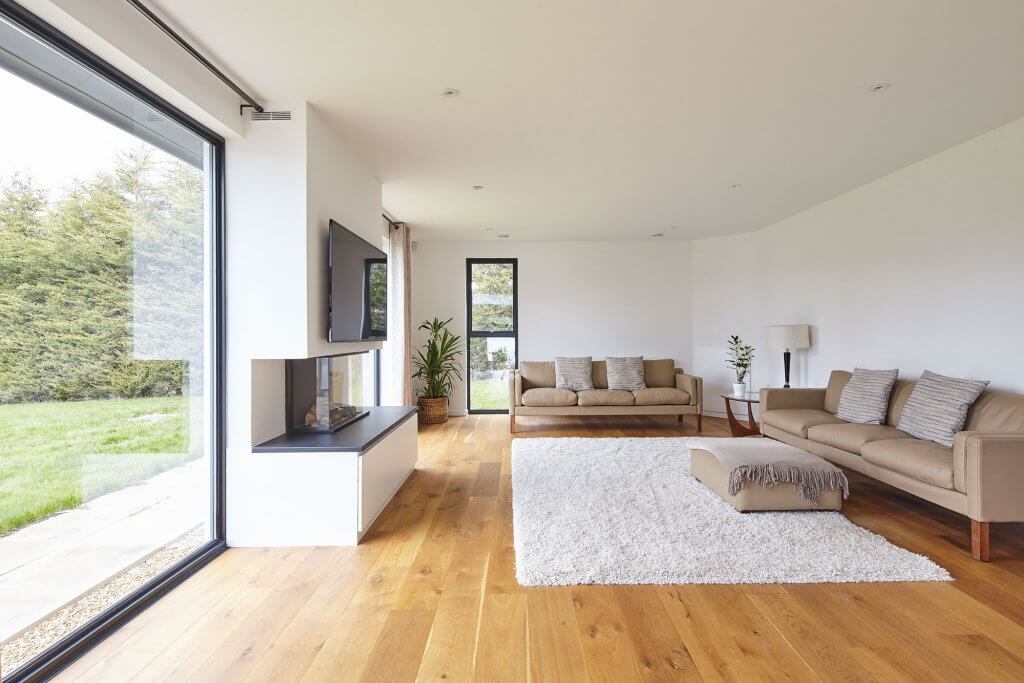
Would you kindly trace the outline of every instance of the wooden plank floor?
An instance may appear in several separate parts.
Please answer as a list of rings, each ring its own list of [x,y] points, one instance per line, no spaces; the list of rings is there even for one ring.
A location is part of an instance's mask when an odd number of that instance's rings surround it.
[[[69,667],[60,679],[87,681],[393,681],[443,679],[451,681],[810,680],[1024,680],[1024,525],[997,525],[993,537],[993,562],[984,565],[969,558],[967,519],[854,474],[847,514],[855,522],[906,548],[931,556],[957,578],[952,584],[887,584],[703,586],[586,586],[528,589],[515,583],[511,517],[510,435],[506,416],[463,417],[420,430],[420,466],[358,548],[232,549]],[[668,418],[526,418],[517,436],[656,436],[694,434],[691,417],[684,429]],[[727,435],[722,420],[705,419],[705,435]]]

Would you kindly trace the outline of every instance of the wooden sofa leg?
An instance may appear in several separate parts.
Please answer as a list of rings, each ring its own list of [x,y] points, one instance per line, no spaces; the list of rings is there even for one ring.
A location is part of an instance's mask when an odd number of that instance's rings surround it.
[[[697,417],[697,431],[700,432],[702,431],[702,414],[698,412]]]
[[[514,413],[510,413],[510,433],[516,433],[516,421]]]
[[[990,561],[990,554],[989,531],[990,523],[978,521],[971,519],[971,550],[973,558],[979,561],[986,562]]]
[[[683,424],[684,420],[684,416],[681,414],[677,416],[678,423]]]

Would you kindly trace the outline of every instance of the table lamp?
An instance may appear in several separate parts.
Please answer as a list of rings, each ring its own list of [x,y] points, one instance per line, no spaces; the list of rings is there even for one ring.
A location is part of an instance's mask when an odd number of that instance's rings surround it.
[[[784,351],[785,388],[790,388],[791,350],[810,348],[809,325],[773,325],[767,327],[767,343],[770,349]]]

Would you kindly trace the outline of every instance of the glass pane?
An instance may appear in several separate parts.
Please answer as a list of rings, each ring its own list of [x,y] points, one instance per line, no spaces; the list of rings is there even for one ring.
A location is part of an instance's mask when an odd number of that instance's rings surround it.
[[[368,304],[369,308],[370,332],[370,337],[386,337],[387,321],[387,279],[388,275],[387,262],[383,260],[371,260],[367,263],[368,273]]]
[[[211,260],[211,149],[204,141],[120,90],[105,105],[131,109],[103,111],[98,99],[116,91],[111,84],[0,21],[0,100],[9,105],[0,110],[0,397],[0,665],[5,675],[211,539]]]
[[[470,409],[479,410],[504,410],[508,408],[508,378],[516,364],[515,353],[515,339],[508,337],[475,337],[470,339]]]
[[[471,267],[472,331],[514,331],[513,308],[513,265],[509,263],[473,263]]]
[[[367,415],[365,407],[375,405],[376,383],[375,355],[374,351],[355,354],[305,359],[286,360],[288,428],[292,430],[334,432],[351,422]]]
[[[369,352],[341,356],[329,357],[332,394],[332,401],[345,405],[352,405],[360,408],[375,405],[375,379],[374,352]]]

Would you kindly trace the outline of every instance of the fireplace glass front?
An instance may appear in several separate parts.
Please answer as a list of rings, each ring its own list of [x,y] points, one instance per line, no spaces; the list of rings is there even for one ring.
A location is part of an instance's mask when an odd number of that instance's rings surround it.
[[[373,403],[374,381],[374,368],[370,352],[302,359],[286,360],[286,408],[289,429],[293,431],[333,432],[369,414],[368,406]]]

